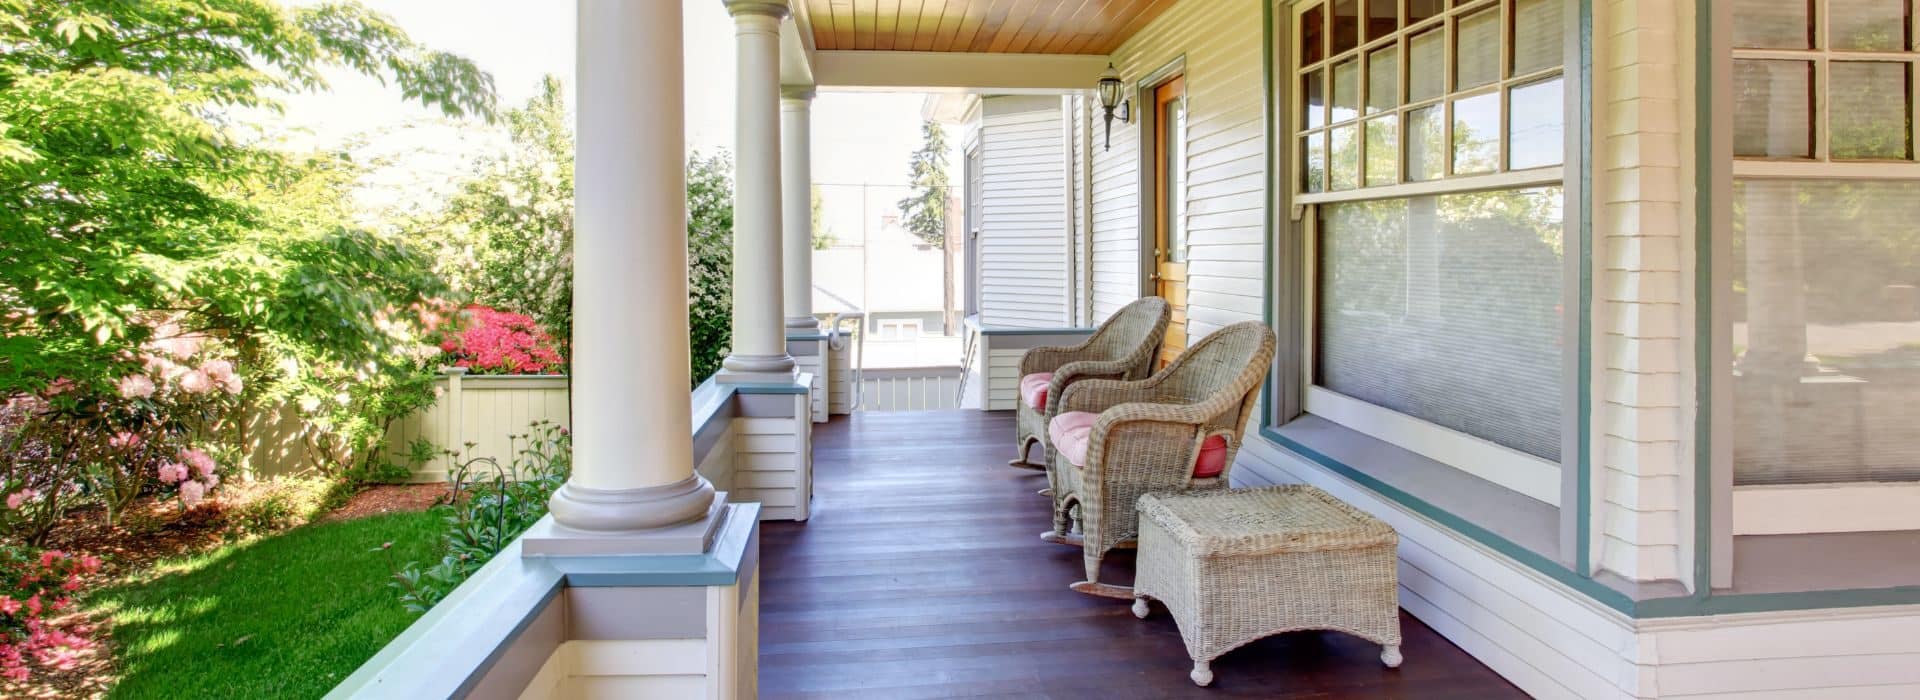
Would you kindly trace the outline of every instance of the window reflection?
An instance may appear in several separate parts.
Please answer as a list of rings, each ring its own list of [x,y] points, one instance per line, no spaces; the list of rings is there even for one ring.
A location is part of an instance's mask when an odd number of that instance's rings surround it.
[[[1333,391],[1552,461],[1560,460],[1563,213],[1560,187],[1541,188],[1325,205],[1321,206],[1315,382]]]
[[[1920,227],[1920,181],[1739,181],[1734,186],[1729,310],[1732,318],[1735,483],[1758,484],[1920,480]]]

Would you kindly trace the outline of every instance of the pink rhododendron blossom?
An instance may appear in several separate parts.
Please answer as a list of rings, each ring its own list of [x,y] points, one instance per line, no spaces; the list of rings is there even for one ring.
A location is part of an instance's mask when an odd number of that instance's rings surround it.
[[[244,388],[241,377],[237,374],[233,374],[220,381],[220,385],[229,395],[237,395],[241,393]]]
[[[206,488],[211,489],[215,488],[221,483],[218,474],[206,474],[203,478]]]
[[[208,361],[202,364],[199,371],[216,381],[223,382],[228,378],[234,375],[234,367],[231,361],[217,359]]]
[[[32,489],[22,489],[7,496],[6,500],[6,504],[9,509],[18,510],[24,503],[38,494]]]
[[[469,320],[459,334],[448,338],[442,344],[442,350],[456,356],[455,365],[480,370],[504,371],[510,373],[541,373],[561,365],[564,361],[556,348],[558,343],[528,316],[497,310],[482,306],[469,306],[466,311]]]
[[[203,486],[199,482],[193,481],[183,481],[178,488],[183,503],[189,508],[195,507],[203,500],[205,491]]]
[[[0,613],[8,615],[12,615],[16,613],[21,609],[22,605],[19,601],[9,596],[0,595]]]
[[[129,399],[138,398],[149,398],[155,393],[156,386],[152,379],[142,374],[133,374],[121,379],[118,384],[120,397]]]
[[[217,465],[212,457],[203,451],[196,449],[184,449],[178,455],[178,459],[195,470],[202,476],[209,476],[215,472]]]
[[[215,381],[201,370],[193,370],[182,376],[180,380],[180,388],[190,394],[202,394],[212,390]]]
[[[74,389],[78,385],[70,378],[63,377],[57,379],[50,383],[44,391],[44,395],[49,397],[63,394]]]
[[[124,450],[136,448],[144,441],[139,434],[127,431],[122,431],[115,434],[109,441],[109,445],[115,449]]]
[[[158,477],[163,483],[170,484],[178,483],[186,479],[188,475],[188,468],[184,465],[177,463],[164,463],[158,469]]]

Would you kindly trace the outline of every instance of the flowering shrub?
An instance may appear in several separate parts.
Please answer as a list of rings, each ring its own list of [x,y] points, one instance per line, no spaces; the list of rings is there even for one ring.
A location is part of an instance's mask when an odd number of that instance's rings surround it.
[[[161,323],[137,356],[127,358],[127,372],[98,389],[70,381],[56,382],[38,393],[12,396],[0,411],[0,489],[6,508],[0,511],[0,530],[37,544],[68,509],[86,500],[97,499],[112,519],[143,493],[161,493],[177,497],[186,509],[197,505],[219,483],[216,438],[239,406],[244,384],[232,361],[221,357],[206,338],[184,333],[170,324]]]
[[[564,362],[555,339],[544,331],[528,316],[476,305],[466,308],[467,322],[459,332],[448,337],[442,342],[441,349],[454,359],[454,365],[482,373],[515,374],[535,374],[561,370]]]
[[[84,577],[98,571],[101,561],[91,556],[75,557],[54,549],[36,554],[19,548],[8,547],[0,550],[0,676],[15,681],[28,680],[34,668],[69,670],[77,663],[79,653],[92,647],[91,630],[78,624],[58,624],[51,619],[72,605],[72,595],[82,587]]]

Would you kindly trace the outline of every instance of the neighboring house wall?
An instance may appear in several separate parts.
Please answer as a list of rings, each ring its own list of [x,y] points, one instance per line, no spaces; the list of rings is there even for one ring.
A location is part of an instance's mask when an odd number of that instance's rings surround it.
[[[1263,103],[1262,13],[1258,2],[1181,2],[1129,39],[1111,57],[1124,78],[1132,82],[1184,56],[1188,105],[1186,206],[1189,247],[1189,338],[1195,340],[1229,323],[1264,318],[1265,134]],[[1140,118],[1142,99],[1135,93],[1132,123],[1113,122],[1112,150],[1102,150],[1104,131],[1097,108],[1090,112],[1094,137],[1094,320],[1102,320],[1140,295]],[[1129,90],[1147,87],[1129,83]]]
[[[1066,139],[1062,127],[1061,99],[1057,96],[990,96],[982,99],[979,139],[982,153],[978,272],[980,320],[985,326],[1012,328],[1057,328],[1070,324],[1069,247]]]
[[[1595,547],[1597,566],[1636,580],[1672,579],[1691,569],[1691,524],[1679,505],[1692,488],[1683,468],[1692,449],[1683,429],[1692,419],[1682,399],[1690,394],[1691,340],[1684,337],[1683,318],[1690,318],[1682,285],[1683,241],[1692,246],[1691,196],[1681,186],[1692,177],[1681,168],[1681,153],[1691,153],[1691,137],[1682,135],[1683,110],[1692,111],[1690,82],[1676,79],[1692,73],[1692,3],[1615,0],[1594,7],[1594,41],[1596,143],[1593,184],[1594,290],[1595,436]]]

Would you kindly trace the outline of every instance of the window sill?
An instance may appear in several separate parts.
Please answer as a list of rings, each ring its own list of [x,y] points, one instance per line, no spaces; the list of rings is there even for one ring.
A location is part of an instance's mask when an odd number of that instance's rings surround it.
[[[1735,594],[1791,593],[1904,587],[1920,585],[1920,531],[1892,531],[1789,535],[1746,535],[1734,537],[1734,588],[1723,592]]]
[[[1560,513],[1558,508],[1434,460],[1309,413],[1268,432],[1329,459],[1364,478],[1354,479],[1429,518],[1446,523],[1450,518],[1463,520],[1531,554],[1562,564],[1571,558],[1559,556]]]

